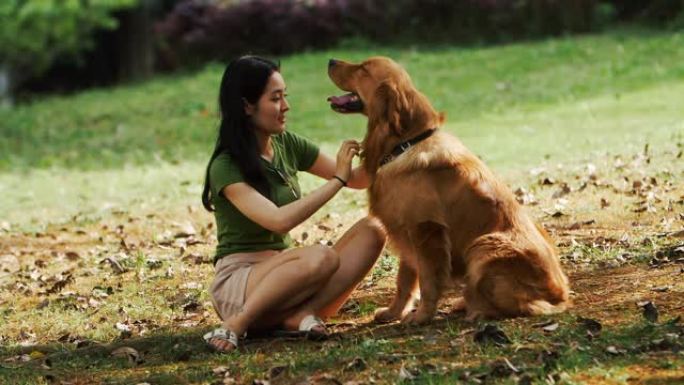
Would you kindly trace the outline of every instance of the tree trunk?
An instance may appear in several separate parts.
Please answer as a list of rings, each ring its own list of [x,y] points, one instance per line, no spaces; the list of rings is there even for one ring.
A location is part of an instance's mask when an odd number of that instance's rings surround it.
[[[142,1],[138,7],[128,10],[122,12],[120,17],[118,58],[118,77],[120,81],[127,81],[144,79],[152,75],[154,67],[154,49],[152,28],[153,22],[153,15],[161,5],[160,0],[149,0],[147,1]]]
[[[11,87],[11,73],[6,65],[0,65],[0,108],[12,107],[13,103],[13,97]]]

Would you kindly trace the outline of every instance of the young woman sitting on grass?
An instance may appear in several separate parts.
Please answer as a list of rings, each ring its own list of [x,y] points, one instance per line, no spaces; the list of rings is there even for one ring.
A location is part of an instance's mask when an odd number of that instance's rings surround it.
[[[343,187],[362,189],[368,186],[368,178],[361,167],[351,169],[352,160],[359,150],[359,143],[351,140],[343,141],[335,160],[321,153],[314,143],[286,129],[286,114],[289,109],[285,83],[277,65],[265,59],[246,55],[230,63],[224,72],[219,95],[221,122],[215,149],[208,164],[202,199],[204,207],[215,214],[218,242],[215,258],[215,278],[210,288],[214,306],[223,322],[222,326],[205,335],[204,339],[215,351],[226,352],[236,349],[248,329],[278,329],[305,334],[313,338],[324,338],[328,334],[323,320],[335,314],[358,284],[373,266],[385,244],[385,236],[381,226],[373,218],[364,218],[356,223],[331,247],[320,245],[292,248],[288,232],[314,214]],[[297,178],[297,171],[306,171],[328,181],[306,196],[302,196]]]

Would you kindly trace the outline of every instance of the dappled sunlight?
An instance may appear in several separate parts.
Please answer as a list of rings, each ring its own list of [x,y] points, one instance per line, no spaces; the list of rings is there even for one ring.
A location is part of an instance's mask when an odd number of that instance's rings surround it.
[[[165,76],[137,84],[52,97],[0,111],[0,378],[16,383],[334,383],[504,383],[677,384],[684,381],[684,280],[684,82],[682,78],[682,32],[640,34],[629,30],[484,47],[427,47],[363,45],[285,56],[280,64],[291,95],[287,129],[312,139],[330,156],[344,139],[362,139],[366,129],[365,117],[343,117],[331,112],[325,98],[337,91],[324,75],[329,56],[353,60],[379,54],[391,56],[407,69],[417,86],[446,117],[444,129],[457,136],[509,186],[518,201],[551,235],[570,280],[572,307],[564,313],[550,316],[471,322],[457,309],[461,287],[450,288],[432,323],[420,327],[372,322],[376,310],[387,305],[394,295],[398,261],[389,247],[328,326],[333,337],[323,343],[251,333],[237,353],[225,355],[211,353],[200,336],[220,323],[209,298],[216,239],[214,217],[202,207],[200,196],[218,122],[216,96],[222,67],[213,63],[193,73]],[[367,192],[345,189],[291,233],[295,246],[331,245],[353,224],[368,213]],[[311,192],[325,181],[301,172],[302,192]]]

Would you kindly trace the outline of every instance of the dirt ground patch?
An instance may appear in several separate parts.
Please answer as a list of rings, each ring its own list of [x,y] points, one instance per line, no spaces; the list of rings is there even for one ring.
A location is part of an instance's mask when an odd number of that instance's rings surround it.
[[[195,206],[160,212],[131,213],[116,210],[101,218],[78,216],[63,224],[46,226],[39,232],[10,231],[9,226],[0,226],[0,377],[8,383],[212,383],[253,383],[256,379],[276,383],[392,383],[407,381],[422,383],[661,384],[682,383],[684,331],[680,317],[684,316],[684,198],[682,165],[662,167],[673,154],[663,154],[661,159],[638,153],[628,161],[612,157],[599,164],[566,168],[563,172],[535,170],[508,178],[519,199],[548,230],[559,247],[562,263],[571,280],[573,308],[558,316],[471,323],[451,311],[451,296],[445,299],[433,324],[410,328],[400,324],[376,325],[371,322],[375,308],[388,304],[394,292],[395,258],[387,250],[330,326],[336,336],[323,343],[259,336],[248,339],[239,355],[223,356],[211,354],[201,342],[201,334],[219,323],[206,292],[213,273],[211,258],[215,241],[213,217]],[[366,209],[349,204],[355,208],[320,214],[291,233],[296,244],[332,244]],[[510,341],[501,345],[477,343],[475,336],[492,324]],[[113,350],[127,346],[139,353],[139,359],[113,358]]]

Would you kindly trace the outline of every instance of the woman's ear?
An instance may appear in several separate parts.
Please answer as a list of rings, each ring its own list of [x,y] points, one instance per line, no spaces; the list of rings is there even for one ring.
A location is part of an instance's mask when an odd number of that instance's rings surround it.
[[[390,132],[395,135],[400,136],[403,131],[403,124],[407,123],[405,116],[409,113],[409,103],[406,96],[393,81],[386,80],[379,85],[375,92],[373,103],[369,112],[369,123],[372,122],[375,127],[385,124],[388,126]]]
[[[255,110],[255,105],[252,104],[247,101],[247,99],[243,98],[242,99],[245,113],[247,116],[251,116],[254,114]]]

